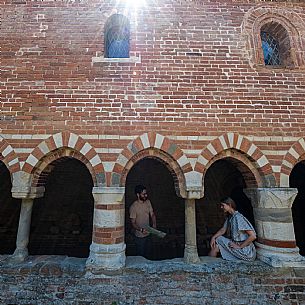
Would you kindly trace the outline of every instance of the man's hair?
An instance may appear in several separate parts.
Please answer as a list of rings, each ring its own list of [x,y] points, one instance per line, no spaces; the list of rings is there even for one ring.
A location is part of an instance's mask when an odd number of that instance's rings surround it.
[[[142,185],[137,185],[135,188],[135,194],[139,194],[142,193],[143,190],[146,190],[146,187]]]
[[[222,199],[221,200],[221,201],[219,202],[224,203],[231,206],[235,211],[237,208],[235,201],[231,198],[230,197],[226,197]]]

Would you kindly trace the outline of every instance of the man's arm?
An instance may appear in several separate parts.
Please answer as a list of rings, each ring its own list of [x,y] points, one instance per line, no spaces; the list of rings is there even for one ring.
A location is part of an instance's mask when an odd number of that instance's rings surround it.
[[[152,224],[153,228],[156,228],[156,217],[153,211],[150,213],[150,216],[152,220]]]
[[[136,219],[135,218],[131,218],[131,222],[132,226],[134,229],[143,233],[144,232],[144,228],[142,228],[136,224]]]

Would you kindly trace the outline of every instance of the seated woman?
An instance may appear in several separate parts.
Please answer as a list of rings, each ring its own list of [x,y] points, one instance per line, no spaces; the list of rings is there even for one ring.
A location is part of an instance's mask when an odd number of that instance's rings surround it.
[[[241,214],[236,210],[236,205],[234,201],[229,197],[221,200],[221,207],[227,216],[226,220],[223,226],[217,233],[212,236],[210,244],[212,250],[209,252],[209,256],[216,257],[220,250],[222,258],[233,261],[237,261],[242,260],[247,261],[251,261],[255,260],[256,254],[255,247],[253,243],[256,238],[256,234],[254,229],[250,222]],[[223,236],[226,232],[229,238]]]

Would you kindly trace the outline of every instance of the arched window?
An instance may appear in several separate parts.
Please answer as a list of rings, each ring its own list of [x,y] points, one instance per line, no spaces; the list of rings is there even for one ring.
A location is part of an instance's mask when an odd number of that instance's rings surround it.
[[[263,25],[260,32],[264,61],[265,65],[276,66],[282,66],[286,67],[288,66],[292,66],[293,64],[291,56],[291,52],[290,39],[287,30],[279,23],[272,21]]]
[[[286,69],[305,68],[305,52],[303,43],[304,31],[302,17],[296,12],[287,7],[268,6],[266,3],[266,6],[260,6],[251,8],[244,16],[242,27],[242,32],[247,41],[245,48],[248,55],[250,65],[255,68],[271,69],[276,68]]]
[[[279,48],[279,44],[277,40],[270,34],[262,31],[261,34],[262,46],[264,58],[265,65],[271,65],[275,66],[281,64],[280,57]]]
[[[118,14],[113,14],[108,20],[105,26],[105,57],[108,58],[129,58],[130,40],[130,25],[129,21],[125,16]]]

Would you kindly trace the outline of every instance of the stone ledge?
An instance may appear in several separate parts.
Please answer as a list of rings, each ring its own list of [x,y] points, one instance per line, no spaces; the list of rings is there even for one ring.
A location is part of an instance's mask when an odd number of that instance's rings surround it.
[[[132,56],[127,58],[106,58],[102,56],[97,56],[99,57],[92,57],[92,65],[94,65],[104,63],[141,63],[141,57],[136,56]]]
[[[113,275],[121,275],[125,276],[134,273],[142,273],[153,274],[185,272],[186,273],[221,274],[235,274],[254,275],[267,274],[291,276],[304,277],[305,273],[305,268],[273,268],[266,264],[257,260],[253,262],[232,262],[226,261],[220,258],[200,257],[200,262],[195,264],[187,264],[180,258],[158,261],[151,261],[139,256],[130,256],[126,258],[126,265],[121,272]],[[33,256],[29,256],[25,262],[19,263],[14,263],[10,261],[10,255],[2,255],[0,258],[0,272],[3,274],[38,274],[42,276],[52,276],[56,277],[66,274],[72,274],[79,277],[96,277],[105,275],[96,275],[86,270],[86,258],[78,258],[63,256],[53,256],[49,255]]]

